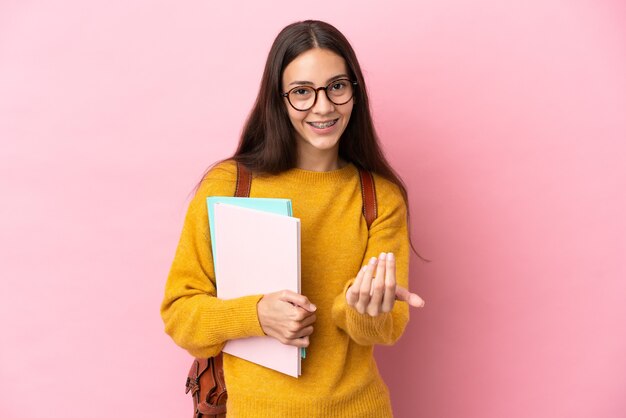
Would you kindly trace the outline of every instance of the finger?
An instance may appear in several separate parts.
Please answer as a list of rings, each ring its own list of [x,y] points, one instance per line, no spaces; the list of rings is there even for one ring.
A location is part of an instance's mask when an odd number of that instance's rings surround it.
[[[315,315],[315,313],[294,305],[289,305],[290,310],[287,315],[287,318],[296,321],[300,323],[310,316]]]
[[[395,266],[395,258],[393,253],[388,253],[386,259],[385,282],[385,291],[383,300],[382,305],[382,311],[386,313],[391,311],[395,303],[396,291]]]
[[[371,283],[373,275],[374,269],[376,268],[377,258],[372,256],[365,270],[364,275],[359,291],[359,298],[355,306],[358,312],[362,314],[365,313],[366,308],[369,303],[370,297]]]
[[[372,289],[370,290],[370,294],[372,294],[374,289],[374,284],[377,279],[381,279],[379,280],[384,283],[385,274],[386,266],[386,253],[382,252],[379,256],[377,262],[377,266],[375,272],[375,277],[373,278],[372,285]]]
[[[420,308],[425,306],[425,301],[420,297],[417,294],[409,292],[406,288],[397,285],[396,290],[396,299],[398,300],[407,302],[411,306]]]
[[[370,291],[371,297],[366,310],[369,315],[376,316],[381,312],[381,306],[383,299],[385,288],[386,255],[386,253],[381,253],[378,258],[375,278],[373,279]]]
[[[296,338],[301,338],[310,336],[313,332],[314,328],[313,326],[308,326],[304,328],[303,328],[296,333]]]
[[[279,300],[287,302],[307,310],[310,312],[314,312],[316,310],[316,306],[310,302],[306,296],[294,292],[289,290],[284,290],[280,292]]]
[[[349,305],[354,307],[358,300],[359,296],[359,292],[361,284],[366,267],[367,266],[363,266],[357,275],[354,282],[348,289],[346,293],[346,300]]]
[[[303,347],[308,347],[309,345],[309,336],[303,336],[305,337],[290,339],[280,339],[280,340],[283,344],[288,345],[294,346],[302,348]]]
[[[300,327],[306,327],[311,325],[316,322],[316,315],[314,314],[312,314],[308,316],[301,321],[300,322]]]
[[[281,334],[284,338],[291,339],[299,338],[305,336],[310,335],[313,330],[313,325],[304,326],[300,323],[296,321],[291,321],[286,327],[286,328],[282,330]]]

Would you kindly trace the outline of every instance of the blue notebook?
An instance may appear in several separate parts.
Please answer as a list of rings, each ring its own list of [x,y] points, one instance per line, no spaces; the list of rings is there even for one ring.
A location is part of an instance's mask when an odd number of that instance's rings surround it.
[[[224,203],[238,206],[246,208],[288,216],[292,216],[292,205],[290,199],[268,198],[251,198],[243,197],[221,196],[213,196],[211,197],[207,197],[207,202],[210,234],[212,247],[212,253],[215,254],[214,218],[214,207],[215,203]]]

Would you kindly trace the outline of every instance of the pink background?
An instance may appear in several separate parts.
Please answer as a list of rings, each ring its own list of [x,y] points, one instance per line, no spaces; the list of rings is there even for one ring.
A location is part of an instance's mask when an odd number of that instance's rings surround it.
[[[243,121],[254,100],[269,44],[284,25],[303,18],[328,19],[348,36],[360,58],[371,94],[375,121],[388,156],[408,184],[411,197],[412,233],[419,251],[433,262],[413,260],[411,284],[427,302],[425,309],[414,312],[406,334],[396,346],[377,350],[381,371],[391,390],[396,416],[437,418],[626,417],[626,196],[626,5],[620,0],[447,0],[408,2],[319,1],[305,4],[291,1],[263,2],[166,1],[46,2],[3,0],[0,4],[0,276],[1,282],[0,417],[190,417],[190,399],[182,392],[190,357],[164,334],[158,308],[192,188],[208,164],[233,152]]]

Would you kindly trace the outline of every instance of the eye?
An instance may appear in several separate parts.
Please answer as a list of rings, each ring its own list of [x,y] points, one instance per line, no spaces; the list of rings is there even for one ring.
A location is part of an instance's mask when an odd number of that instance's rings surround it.
[[[295,95],[296,96],[305,96],[309,94],[311,94],[311,90],[307,88],[302,87],[300,88],[293,88],[295,89],[291,90],[291,94]]]
[[[345,89],[347,86],[347,82],[344,80],[339,80],[331,84],[331,89],[335,91],[339,91]]]

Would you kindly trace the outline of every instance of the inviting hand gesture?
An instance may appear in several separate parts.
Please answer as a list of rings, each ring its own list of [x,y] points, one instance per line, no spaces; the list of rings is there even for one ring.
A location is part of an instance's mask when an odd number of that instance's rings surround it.
[[[381,253],[378,258],[372,257],[367,265],[362,267],[357,275],[355,280],[346,293],[346,299],[348,304],[356,309],[359,313],[374,316],[391,311],[396,300],[404,301],[415,307],[423,307],[425,303],[417,294],[409,292],[406,288],[397,286],[395,276],[395,259],[393,253]]]

